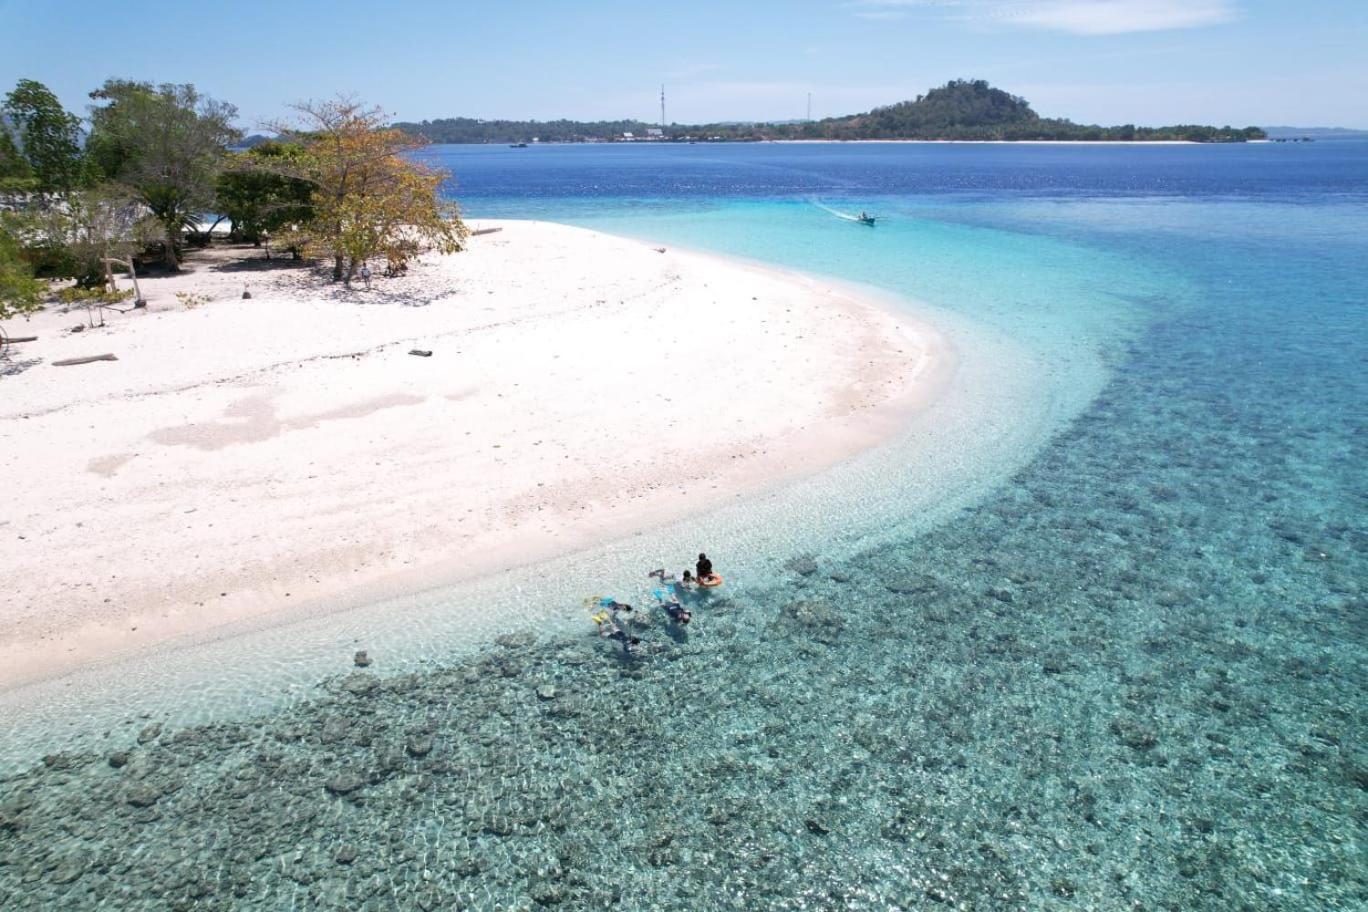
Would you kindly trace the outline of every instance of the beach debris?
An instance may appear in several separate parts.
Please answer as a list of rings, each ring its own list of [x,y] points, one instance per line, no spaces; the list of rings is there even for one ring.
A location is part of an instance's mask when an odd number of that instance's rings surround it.
[[[431,357],[433,353],[432,350],[413,349],[409,351],[410,355],[422,357]]]
[[[71,366],[103,361],[115,361],[119,360],[116,355],[109,353],[104,354],[68,359],[51,362],[52,366]]]
[[[371,663],[366,650],[359,650],[354,655],[354,663],[356,667],[363,668],[368,667]]]
[[[487,228],[477,229],[470,232],[470,236],[479,236],[491,234],[499,232],[504,229],[501,227],[491,227]]]
[[[655,252],[663,254],[666,253],[667,248],[663,247],[658,247],[656,248],[652,248]]]
[[[242,299],[246,300],[253,298],[248,287],[245,283],[244,285]]]
[[[36,341],[39,337],[35,336],[25,336],[23,337],[8,337],[7,342],[13,344]]]
[[[68,331],[72,333],[77,333],[82,332],[86,329],[84,324],[76,324],[71,326]]]

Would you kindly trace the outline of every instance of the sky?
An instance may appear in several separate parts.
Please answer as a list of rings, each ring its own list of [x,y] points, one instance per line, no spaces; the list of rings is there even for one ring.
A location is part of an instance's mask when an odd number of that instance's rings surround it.
[[[523,119],[658,119],[660,86],[665,84],[668,121],[683,123],[806,117],[809,92],[814,118],[852,113],[914,97],[953,78],[981,78],[1029,100],[1040,114],[1090,123],[1340,126],[1368,128],[1368,0],[742,0],[510,0],[476,4],[447,0],[328,0],[170,4],[125,0],[0,0],[0,93],[22,77],[45,82],[72,111],[85,114],[89,91],[110,77],[195,84],[202,92],[237,105],[240,125],[251,131],[288,114],[290,103],[347,94],[380,106],[400,121],[459,116]]]

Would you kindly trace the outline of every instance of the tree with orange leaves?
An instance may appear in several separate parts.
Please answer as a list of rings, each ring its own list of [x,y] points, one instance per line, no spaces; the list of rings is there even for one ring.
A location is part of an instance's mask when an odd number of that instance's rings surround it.
[[[454,203],[441,201],[438,190],[449,174],[414,161],[409,155],[425,142],[387,126],[382,111],[344,98],[332,101],[297,105],[301,123],[275,127],[285,141],[299,145],[302,154],[291,157],[291,175],[306,179],[313,187],[311,198],[312,219],[292,235],[298,241],[333,258],[333,279],[349,283],[359,267],[370,258],[384,256],[393,265],[427,249],[447,253],[460,250],[468,232]]]

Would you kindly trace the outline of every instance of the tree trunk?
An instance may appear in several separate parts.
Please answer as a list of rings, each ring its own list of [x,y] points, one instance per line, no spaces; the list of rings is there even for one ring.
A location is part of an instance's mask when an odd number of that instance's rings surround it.
[[[213,233],[216,228],[226,217],[221,215],[205,230],[201,230],[198,222],[195,228],[191,233],[191,238],[196,245],[206,247],[211,246],[212,242]]]
[[[341,281],[344,277],[344,256],[341,254],[335,254],[334,259],[334,265],[332,275],[332,281]]]
[[[176,255],[175,248],[175,242],[177,238],[178,232],[177,228],[169,224],[166,227],[164,259],[164,265],[169,272],[179,272],[179,262]]]

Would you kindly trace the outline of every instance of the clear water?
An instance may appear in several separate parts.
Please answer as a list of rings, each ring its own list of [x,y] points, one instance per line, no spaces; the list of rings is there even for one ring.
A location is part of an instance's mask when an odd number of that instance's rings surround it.
[[[771,146],[431,150],[456,170],[469,216],[548,218],[820,272],[890,291],[947,327],[966,355],[966,376],[949,413],[881,451],[806,484],[585,557],[594,584],[550,568],[407,601],[388,629],[373,607],[237,647],[240,661],[123,668],[103,705],[79,685],[7,705],[9,739],[30,758],[0,782],[0,908],[668,909],[1358,909],[1368,904],[1368,746],[1364,743],[1368,484],[1368,144],[1233,147]],[[701,603],[688,633],[642,623],[643,651],[628,661],[592,636],[570,593],[608,590],[636,599],[646,554],[681,554],[703,533],[724,562],[730,585]],[[481,647],[441,618],[469,600],[552,606],[536,630]],[[194,727],[184,724],[237,693],[291,693],[267,710]],[[381,677],[360,673],[308,688],[357,641],[373,649]],[[875,230],[840,222],[815,203],[887,217]],[[55,754],[32,766],[45,737]]]

